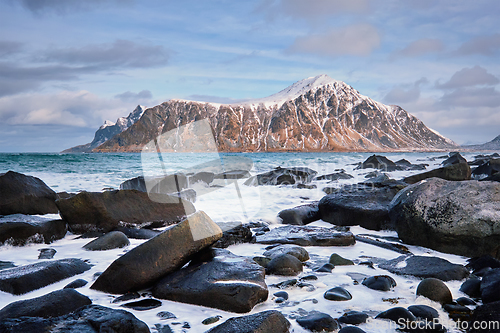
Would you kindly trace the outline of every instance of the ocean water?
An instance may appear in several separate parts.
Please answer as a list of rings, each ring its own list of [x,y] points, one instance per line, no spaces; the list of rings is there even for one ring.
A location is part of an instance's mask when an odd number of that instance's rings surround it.
[[[108,189],[117,189],[122,181],[143,175],[192,171],[207,162],[227,158],[242,158],[251,160],[251,175],[268,171],[276,167],[307,167],[317,171],[319,175],[331,173],[341,169],[355,177],[351,179],[332,182],[326,181],[313,181],[317,189],[299,189],[292,186],[245,186],[244,179],[228,184],[220,183],[221,187],[198,196],[195,205],[197,209],[205,211],[215,222],[257,220],[267,221],[273,227],[279,226],[278,211],[317,200],[325,195],[321,190],[325,185],[338,187],[366,180],[365,175],[373,169],[355,170],[356,165],[372,155],[368,153],[254,153],[232,154],[163,154],[160,163],[153,155],[129,154],[23,154],[0,154],[0,173],[10,170],[38,177],[57,192],[102,191]],[[364,266],[335,267],[332,273],[318,273],[319,279],[313,283],[316,288],[313,292],[298,288],[288,290],[290,303],[276,304],[273,300],[273,295],[278,289],[269,287],[269,299],[255,307],[251,313],[272,309],[278,309],[288,316],[296,314],[302,309],[308,311],[317,310],[337,317],[350,310],[367,311],[373,315],[395,306],[406,307],[413,304],[428,304],[439,310],[441,321],[446,323],[451,332],[456,331],[438,304],[414,295],[419,282],[418,278],[397,276],[381,269],[372,269]],[[22,265],[37,262],[39,250],[48,247],[56,249],[55,259],[70,258],[88,259],[93,265],[92,269],[80,275],[20,296],[14,296],[0,291],[0,308],[16,300],[33,298],[61,288],[78,277],[89,281],[88,285],[77,290],[92,299],[93,303],[119,309],[121,305],[112,303],[114,296],[89,289],[95,273],[104,271],[115,258],[145,241],[131,239],[131,245],[125,248],[98,252],[87,252],[81,247],[92,239],[75,239],[79,236],[68,233],[65,238],[48,245],[42,244],[32,244],[24,247],[0,246],[0,260]],[[169,324],[174,332],[203,332],[237,314],[214,309],[162,300],[162,306],[148,311],[127,310],[148,324],[154,333],[155,324]],[[351,247],[305,247],[309,252],[326,263],[332,252],[356,261],[363,261],[370,257],[388,259],[397,258],[398,253],[359,242]],[[397,286],[389,292],[373,291],[361,285],[355,285],[349,275],[349,271],[371,275],[390,275],[396,280]],[[442,153],[395,153],[381,154],[394,161],[404,158],[413,163],[428,163],[427,171],[440,166]],[[323,299],[323,294],[328,288],[342,285],[352,293],[353,300],[345,302],[334,302]],[[266,246],[257,244],[243,244],[228,247],[233,253],[246,256],[262,255]],[[408,246],[414,254],[439,256],[455,263],[464,264],[467,258],[438,252],[420,247]],[[397,332],[386,322],[378,319],[359,326],[367,332]],[[376,232],[357,227],[351,227],[354,234],[368,233],[383,236],[398,236],[395,232]],[[458,290],[462,281],[446,282],[455,299],[464,295]],[[161,320],[155,315],[161,311],[171,311],[179,318],[171,320]],[[200,323],[203,319],[216,315],[223,316],[218,323],[207,326]],[[422,171],[396,171],[388,174],[396,179]],[[267,276],[265,281],[268,285],[289,279],[290,277]],[[306,332],[291,318],[293,332]],[[319,220],[312,225],[330,227],[328,223]],[[478,153],[465,153],[464,157],[470,161]],[[42,219],[58,218],[58,214],[38,217]],[[189,322],[191,329],[181,328],[184,322]],[[313,269],[305,267],[303,275],[311,273]]]

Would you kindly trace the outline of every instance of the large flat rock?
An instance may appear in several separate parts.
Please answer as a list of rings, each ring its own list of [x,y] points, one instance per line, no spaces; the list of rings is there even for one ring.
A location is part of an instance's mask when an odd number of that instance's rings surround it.
[[[207,331],[207,333],[262,333],[266,332],[279,333],[288,333],[289,331],[290,323],[281,312],[274,310],[268,310],[251,315],[238,317],[230,318],[223,323]]]
[[[354,236],[351,232],[339,232],[332,228],[328,228],[309,226],[287,225],[273,229],[262,235],[256,237],[256,242],[263,244],[273,244],[277,243],[284,244],[294,244],[304,246],[348,246],[356,244]]]
[[[11,245],[22,246],[31,243],[44,243],[48,244],[65,236],[67,232],[67,225],[65,221],[59,220],[52,220],[20,214],[15,214],[13,215],[8,215],[0,218],[0,243],[6,243]]]
[[[193,255],[212,244],[222,237],[222,230],[201,210],[188,217],[183,221],[131,250],[114,261],[99,277],[90,288],[115,294],[123,294],[131,291],[135,291],[151,285],[165,275],[174,272],[188,262]]]

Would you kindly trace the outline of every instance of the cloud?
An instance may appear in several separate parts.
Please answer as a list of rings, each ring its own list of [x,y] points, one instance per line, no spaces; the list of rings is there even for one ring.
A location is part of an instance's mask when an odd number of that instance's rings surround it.
[[[500,92],[492,87],[486,87],[484,88],[460,88],[448,93],[445,93],[438,102],[437,106],[447,109],[454,107],[468,107],[473,109],[481,107],[496,108],[500,106]],[[469,110],[470,114],[475,114],[473,110]]]
[[[370,4],[369,0],[310,0],[306,1],[300,0],[291,0],[269,1],[265,0],[266,4],[262,5],[267,8],[270,12],[279,13],[296,18],[303,18],[311,20],[315,20],[319,17],[347,13],[364,13],[368,12],[370,8]]]
[[[494,85],[499,84],[500,80],[492,74],[488,73],[486,69],[476,65],[472,68],[464,68],[454,74],[448,81],[443,84],[436,83],[436,87],[442,89],[453,89],[472,86],[479,85]]]
[[[338,29],[333,29],[325,34],[318,34],[298,37],[292,45],[288,48],[287,52],[294,53],[303,53],[334,57],[342,55],[366,56],[371,54],[374,50],[380,46],[381,39],[377,30],[374,26],[367,24],[359,24],[345,27]]]
[[[64,91],[54,94],[26,94],[14,96],[8,96],[0,98],[0,123],[11,125],[61,125],[85,127],[97,127],[106,119],[115,119],[119,116],[125,115],[133,109],[130,105],[114,99],[103,99],[87,91]]]
[[[22,50],[23,45],[22,43],[13,41],[0,41],[0,58],[8,56],[17,53]]]
[[[121,100],[125,102],[134,102],[139,103],[140,101],[151,100],[153,97],[151,91],[147,90],[143,90],[137,93],[136,93],[129,91],[127,91],[123,93],[115,95],[114,97]]]
[[[54,12],[58,14],[66,14],[70,12],[78,12],[83,10],[87,11],[88,10],[96,9],[100,5],[107,4],[118,5],[125,4],[129,4],[133,1],[129,0],[88,0],[82,1],[60,0],[20,0],[17,2],[16,0],[12,0],[11,3],[19,3],[25,8],[33,13],[38,14],[49,12]]]
[[[163,66],[167,64],[171,55],[171,51],[160,45],[154,45],[147,43],[139,43],[128,40],[119,39],[110,44],[94,44],[81,47],[62,48],[50,50],[41,56],[39,60],[47,62],[55,62],[73,65],[77,65],[94,66],[100,69],[111,68],[142,68]]]
[[[427,78],[422,78],[413,84],[409,86],[408,85],[404,86],[397,86],[392,89],[383,99],[385,103],[393,104],[397,104],[413,102],[419,99],[421,91],[420,90],[420,85],[428,82]]]
[[[439,52],[443,50],[444,46],[441,40],[428,38],[424,38],[412,42],[404,48],[396,52],[396,55],[407,57],[416,57],[421,56],[426,54]]]
[[[457,55],[467,55],[478,54],[486,56],[491,56],[497,54],[500,49],[500,33],[498,33],[488,36],[481,36],[475,37],[470,40],[465,42],[459,47],[455,53]]]

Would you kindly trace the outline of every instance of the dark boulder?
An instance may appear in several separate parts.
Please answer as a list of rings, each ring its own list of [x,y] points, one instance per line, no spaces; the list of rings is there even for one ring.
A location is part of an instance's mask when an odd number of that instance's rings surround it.
[[[481,285],[481,281],[479,278],[475,277],[470,277],[472,278],[468,279],[464,282],[462,284],[459,290],[464,293],[470,297],[475,298],[480,298],[481,296],[481,291],[480,287]]]
[[[244,184],[249,186],[268,185],[289,185],[299,183],[309,183],[316,176],[317,172],[311,169],[304,167],[300,167],[284,168],[278,167],[273,170],[266,173],[260,174],[249,178]]]
[[[346,326],[344,327],[337,332],[339,333],[365,333],[365,331],[355,326]]]
[[[10,215],[0,218],[0,243],[5,243],[17,246],[22,246],[31,243],[44,243],[49,244],[56,240],[63,238],[67,232],[67,225],[65,221],[59,220],[50,220],[15,214],[17,215]]]
[[[302,327],[310,331],[315,332],[332,332],[339,329],[339,325],[337,321],[329,315],[325,313],[317,312],[313,312],[307,315],[296,319],[297,323]]]
[[[139,176],[125,181],[120,184],[119,187],[120,190],[137,190],[143,192],[147,192],[147,189],[144,177],[143,176]]]
[[[207,331],[206,333],[262,333],[266,332],[273,333],[289,333],[290,322],[278,311],[274,310],[268,310],[251,315],[238,317],[230,318],[223,323]]]
[[[199,182],[202,182],[208,185],[213,182],[215,175],[213,172],[209,172],[201,171],[203,172],[198,172],[188,177],[189,184],[190,186]]]
[[[272,259],[280,255],[284,254],[288,254],[293,256],[300,260],[302,262],[309,260],[309,254],[306,249],[300,246],[293,245],[289,245],[285,244],[286,245],[280,245],[268,250],[263,253],[263,256],[268,257]]]
[[[436,178],[432,178],[420,183],[410,186],[398,193],[391,203],[390,216],[401,240],[407,244],[424,246],[438,251],[457,254],[472,257],[488,254],[500,259],[500,229],[492,227],[500,222],[500,184],[493,182],[482,182],[474,181],[452,182]]]
[[[296,226],[288,225],[276,228],[264,234],[256,237],[256,242],[263,244],[273,244],[277,243],[284,244],[294,244],[302,246],[348,246],[356,244],[354,236],[351,232],[338,232],[333,228],[329,228],[306,226]]]
[[[79,259],[61,259],[59,260],[38,262],[33,264],[6,269],[0,271],[0,290],[16,295],[20,295],[46,286],[64,279],[84,272],[90,269],[90,265]]]
[[[146,228],[134,228],[124,227],[118,226],[115,230],[115,231],[119,231],[126,235],[129,239],[150,239],[156,236],[161,233],[160,231],[148,229]]]
[[[406,159],[402,159],[395,162],[396,165],[405,168],[405,170],[425,170],[428,165],[429,164],[413,164],[407,160]]]
[[[365,323],[369,317],[369,315],[365,313],[357,311],[348,311],[338,318],[338,321],[342,323],[354,325]]]
[[[233,225],[227,226],[226,223],[217,223],[223,231],[223,236],[216,242],[211,246],[218,248],[226,248],[232,245],[243,243],[248,243],[252,241],[253,237],[251,229],[249,225],[245,224],[241,224],[241,222],[237,222]]]
[[[26,175],[12,171],[9,171],[0,175],[0,215],[21,214],[27,214],[29,215],[58,213],[58,209],[55,203],[58,195],[41,180],[35,177]]]
[[[125,234],[119,231],[112,231],[88,243],[83,246],[84,249],[90,251],[101,251],[113,249],[118,248],[122,248],[130,244],[129,240]]]
[[[385,275],[380,275],[378,276],[374,276],[366,278],[363,280],[362,284],[367,287],[374,290],[384,291],[388,291],[392,289],[392,288],[396,286],[396,282],[392,277]]]
[[[266,274],[273,275],[293,276],[297,275],[302,272],[303,268],[302,266],[302,262],[294,256],[289,254],[281,254],[274,257],[267,265],[265,270]]]
[[[244,170],[230,170],[232,171],[228,171],[216,174],[214,177],[214,179],[238,179],[247,178],[251,176],[249,172],[250,171]]]
[[[426,278],[420,282],[418,286],[416,291],[416,295],[425,297],[437,302],[443,305],[452,303],[453,299],[451,292],[444,282],[439,279],[433,278]]]
[[[388,159],[384,156],[377,155],[373,155],[369,157],[357,167],[355,168],[358,169],[367,169],[371,168],[376,169],[387,171],[391,171],[400,170],[404,168],[402,167],[397,165],[392,161]]]
[[[469,262],[466,266],[474,271],[478,271],[485,268],[489,267],[490,268],[500,268],[500,260],[494,258],[490,255],[483,255],[485,256],[471,258],[467,260]]]
[[[459,154],[461,153],[453,153],[455,154],[451,154],[448,158],[441,162],[441,164],[445,167],[451,165],[463,163],[467,163],[467,161],[464,157]]]
[[[128,333],[149,333],[150,331],[147,325],[143,322],[139,320],[132,314],[123,310],[116,310],[98,305],[91,304],[81,308],[72,313],[63,316],[50,318],[27,317],[11,319],[0,321],[0,332],[12,333],[23,332],[52,332],[56,326],[58,332],[71,332],[86,333],[105,332]]]
[[[319,213],[318,202],[302,205],[292,208],[283,210],[278,213],[278,217],[281,219],[283,224],[296,225],[304,225],[318,220],[321,218]]]
[[[352,295],[345,288],[339,287],[335,287],[328,290],[324,293],[324,298],[328,300],[335,301],[347,301],[352,299]]]
[[[471,317],[469,324],[469,328],[468,333],[496,333],[500,332],[500,301],[490,303],[481,305],[475,309]]]
[[[486,178],[494,175],[500,172],[500,158],[495,158],[497,159],[492,159],[479,166],[473,170],[472,169],[472,174],[473,178],[478,179]]]
[[[55,249],[51,248],[46,248],[38,250],[40,251],[38,258],[39,259],[52,259],[57,252]]]
[[[88,283],[86,280],[82,279],[78,279],[66,285],[63,289],[67,289],[70,288],[75,289],[80,288],[88,284]]]
[[[418,256],[414,255],[408,256],[403,255],[394,259],[385,261],[379,263],[379,268],[387,270],[392,273],[400,275],[410,275],[422,278],[436,278],[444,281],[457,280],[461,280],[469,276],[469,272],[465,266],[451,263],[444,259],[438,257]]]
[[[115,294],[123,294],[127,292],[139,290],[152,284],[165,275],[174,272],[188,262],[191,256],[203,249],[211,245],[222,236],[222,231],[203,211],[198,211],[176,225],[166,230],[157,236],[134,248],[117,259],[102,273],[90,288]]]
[[[61,289],[36,298],[18,301],[11,303],[0,310],[0,321],[8,318],[31,317],[39,317],[46,318],[62,316],[72,312],[82,307],[92,303],[88,297],[81,294],[73,289]]]
[[[314,180],[326,180],[335,181],[341,179],[350,179],[355,178],[351,175],[346,173],[345,171],[340,171],[342,172],[338,172],[320,176],[315,177]]]
[[[149,310],[160,307],[162,304],[162,302],[158,300],[149,298],[147,299],[143,299],[143,300],[126,303],[120,306],[127,308],[133,309],[137,311],[144,311]]]
[[[400,320],[411,322],[412,322],[416,321],[416,317],[408,310],[402,307],[395,307],[382,312],[378,314],[375,318],[378,319],[387,319],[395,322],[399,324]]]
[[[439,314],[437,310],[427,305],[413,305],[408,307],[408,310],[416,317],[420,319],[431,321],[432,321],[437,318],[439,318]]]
[[[404,178],[403,181],[409,184],[414,184],[426,179],[433,178],[439,178],[450,181],[462,181],[471,179],[471,171],[470,166],[466,163],[460,163],[456,164],[450,164],[446,166]]]
[[[87,231],[98,230],[106,232],[110,231],[119,225],[130,226],[141,226],[154,223],[159,226],[164,226],[179,222],[183,217],[194,212],[195,208],[191,202],[171,196],[159,194],[149,194],[135,190],[120,190],[116,191],[96,192],[82,192],[68,199],[60,199],[56,201],[63,219],[68,222],[70,228],[73,232],[82,233]]]
[[[245,313],[251,311],[256,304],[265,301],[268,296],[268,290],[264,279],[265,275],[264,268],[248,258],[237,256],[226,250],[220,249],[209,250],[210,258],[195,259],[186,267],[167,275],[156,284],[152,291],[154,297],[184,303],[200,305],[238,313]]]
[[[484,274],[483,278],[482,278],[480,286],[481,296],[483,303],[490,303],[500,301],[500,268],[496,268],[491,270]]]
[[[337,254],[338,253],[334,253],[330,256],[329,261],[329,263],[334,265],[335,266],[339,266],[354,265],[354,262],[349,259],[344,258]]]

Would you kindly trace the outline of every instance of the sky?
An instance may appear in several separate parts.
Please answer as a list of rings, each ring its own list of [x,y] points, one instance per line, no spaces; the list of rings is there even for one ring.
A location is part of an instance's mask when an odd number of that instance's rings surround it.
[[[185,0],[181,1],[161,0],[2,0],[0,7],[0,152],[55,152],[92,141],[95,131],[106,120],[116,121],[118,117],[128,115],[138,104],[151,107],[173,98],[221,102],[269,96],[302,79],[322,74],[347,83],[364,95],[382,103],[399,105],[420,119],[429,127],[460,144],[488,142],[500,133],[500,2],[496,0],[307,0]]]

